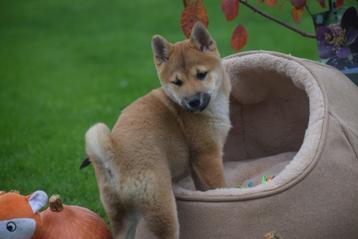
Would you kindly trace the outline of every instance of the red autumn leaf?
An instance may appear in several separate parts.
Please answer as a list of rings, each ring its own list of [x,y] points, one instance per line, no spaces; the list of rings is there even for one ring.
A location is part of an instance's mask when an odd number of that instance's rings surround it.
[[[296,8],[298,9],[303,8],[306,4],[306,0],[291,0],[291,4]]]
[[[240,51],[240,49],[244,47],[246,43],[248,38],[248,34],[245,28],[245,27],[240,24],[240,25],[237,26],[234,31],[231,38],[231,44],[232,48],[236,50],[236,51]]]
[[[291,11],[291,14],[293,18],[296,23],[300,23],[301,19],[301,15],[302,16],[304,12],[304,8],[300,8],[300,9],[293,7]]]
[[[222,11],[223,11],[225,16],[228,21],[235,19],[238,13],[239,5],[239,1],[237,0],[223,0],[221,6]]]
[[[199,21],[203,23],[207,28],[208,24],[208,18],[206,10],[202,2],[202,0],[196,0],[195,3],[191,3],[186,6],[182,13],[181,20],[181,27],[186,37],[190,37],[191,31],[196,22]]]
[[[264,0],[264,2],[265,2],[267,6],[272,7],[277,3],[277,0]]]
[[[319,3],[322,8],[325,8],[326,6],[325,0],[318,0]]]
[[[339,8],[343,6],[344,4],[344,0],[337,0],[336,3],[336,8]]]

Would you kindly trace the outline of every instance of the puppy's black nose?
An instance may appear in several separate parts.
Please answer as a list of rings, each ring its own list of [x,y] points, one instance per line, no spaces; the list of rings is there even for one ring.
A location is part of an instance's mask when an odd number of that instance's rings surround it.
[[[189,101],[189,106],[192,108],[197,108],[200,104],[200,98],[199,97],[195,97],[195,98]]]
[[[208,105],[210,101],[210,95],[206,93],[198,93],[194,95],[189,97],[185,97],[183,100],[182,104],[187,111],[194,112],[203,111]]]

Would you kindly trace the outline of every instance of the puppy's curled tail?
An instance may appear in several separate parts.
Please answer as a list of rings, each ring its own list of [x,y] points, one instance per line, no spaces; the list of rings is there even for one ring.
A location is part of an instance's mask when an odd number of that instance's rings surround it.
[[[86,154],[90,158],[85,160],[82,164],[81,168],[86,166],[91,162],[98,161],[104,166],[108,160],[113,151],[112,150],[112,142],[110,136],[110,130],[104,123],[98,123],[93,126],[87,131],[85,136],[86,146]]]

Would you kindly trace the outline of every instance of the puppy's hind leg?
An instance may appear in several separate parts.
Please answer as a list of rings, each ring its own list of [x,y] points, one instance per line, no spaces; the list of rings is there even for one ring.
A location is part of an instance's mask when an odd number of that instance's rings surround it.
[[[105,209],[108,216],[110,220],[114,239],[135,239],[137,225],[139,221],[140,217],[138,212],[127,207],[120,203],[115,203],[112,201],[105,204]],[[106,201],[106,198],[101,200]]]
[[[170,178],[167,182],[157,182],[153,194],[146,198],[144,203],[141,206],[141,212],[146,224],[151,232],[159,239],[179,239],[179,226],[176,206],[174,194],[173,195]]]

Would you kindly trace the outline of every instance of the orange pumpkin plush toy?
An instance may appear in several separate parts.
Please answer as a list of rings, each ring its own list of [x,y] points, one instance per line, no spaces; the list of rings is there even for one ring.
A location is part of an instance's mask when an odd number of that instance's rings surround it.
[[[42,191],[37,191],[27,196],[23,196],[18,193],[14,192],[0,192],[0,239],[41,239],[41,221],[39,213],[40,209],[46,205],[48,200],[48,197],[46,193]]]

